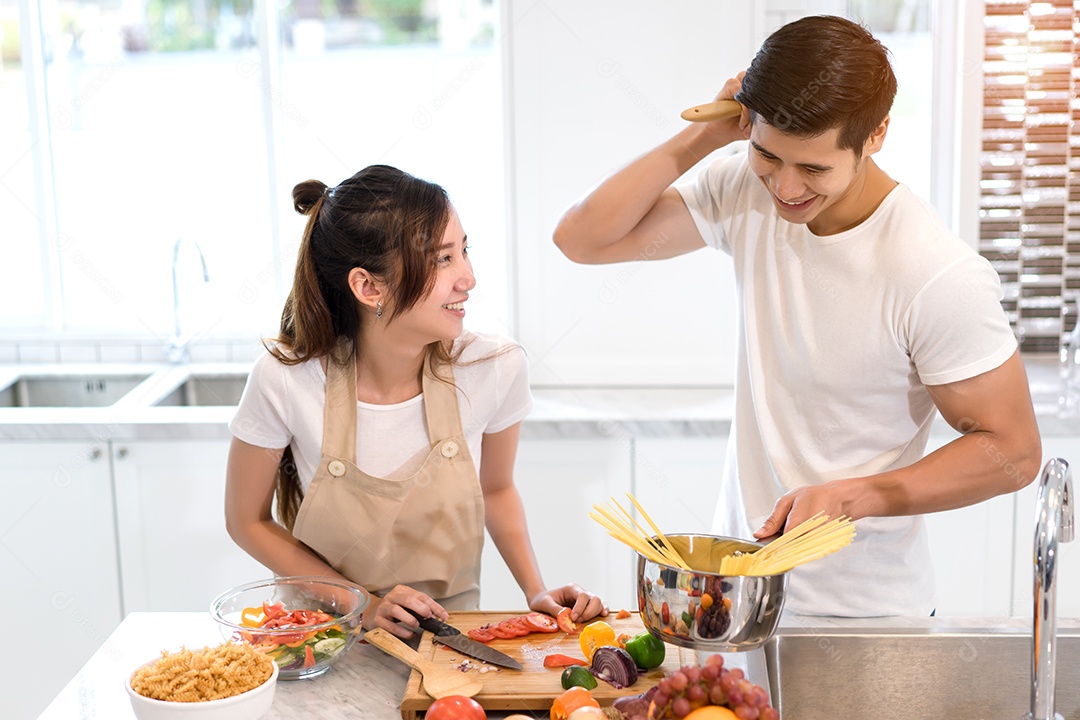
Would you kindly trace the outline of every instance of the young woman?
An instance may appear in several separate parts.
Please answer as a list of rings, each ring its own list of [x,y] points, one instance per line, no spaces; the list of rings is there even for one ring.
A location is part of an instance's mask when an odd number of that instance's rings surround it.
[[[403,638],[411,635],[395,621],[416,626],[407,609],[445,619],[448,611],[478,608],[480,559],[485,525],[533,610],[554,614],[569,606],[575,622],[608,612],[601,599],[573,584],[548,591],[544,586],[527,533],[524,510],[512,476],[521,420],[532,406],[522,348],[500,338],[463,332],[464,307],[475,282],[462,225],[443,188],[390,167],[377,165],[366,168],[334,188],[313,180],[298,184],[293,192],[295,210],[310,217],[300,245],[293,287],[284,307],[278,341],[255,365],[233,422],[227,474],[226,515],[229,533],[242,548],[277,574],[342,576],[367,588],[374,596],[363,621],[366,628],[382,627]]]

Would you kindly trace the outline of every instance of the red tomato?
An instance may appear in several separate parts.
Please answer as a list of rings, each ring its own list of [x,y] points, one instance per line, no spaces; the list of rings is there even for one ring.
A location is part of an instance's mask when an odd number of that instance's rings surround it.
[[[507,639],[518,637],[516,632],[507,628],[502,627],[501,623],[493,625],[491,625],[488,629],[496,638]]]
[[[435,701],[430,705],[425,714],[425,720],[486,720],[486,714],[483,708],[471,698],[459,696],[446,696]]]
[[[518,620],[515,618],[510,618],[499,623],[499,628],[507,632],[512,633],[512,637],[519,637],[527,635],[531,633],[531,630]]]
[[[262,605],[263,611],[266,618],[271,619],[287,614],[285,612],[283,603],[279,602],[271,604],[266,601],[264,601]]]
[[[522,622],[530,629],[535,632],[542,632],[549,633],[558,631],[559,627],[556,619],[546,614],[537,612],[532,612],[521,617]]]
[[[571,608],[564,607],[559,613],[557,617],[557,622],[559,629],[568,634],[577,634],[582,628],[571,619]]]
[[[467,631],[467,635],[472,639],[484,643],[490,642],[496,638],[489,626],[483,626],[483,627],[472,629]]]

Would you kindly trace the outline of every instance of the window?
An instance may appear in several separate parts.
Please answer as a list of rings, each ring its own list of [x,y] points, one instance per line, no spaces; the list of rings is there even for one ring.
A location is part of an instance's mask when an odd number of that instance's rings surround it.
[[[296,249],[305,220],[291,209],[292,185],[312,177],[334,185],[368,164],[387,163],[444,185],[450,192],[472,241],[478,279],[472,326],[503,327],[506,315],[501,89],[495,39],[496,9],[490,0],[430,3],[422,0],[299,0],[255,4],[253,0],[151,0],[133,5],[116,0],[0,0],[0,121],[6,141],[0,150],[3,234],[21,269],[15,283],[4,284],[3,325],[43,331],[168,337],[181,325],[183,332],[245,337],[273,334],[292,275]],[[182,314],[174,318],[173,267]],[[19,28],[20,10],[39,27]]]
[[[931,82],[934,72],[933,38],[931,31],[929,0],[894,0],[887,2],[876,0],[848,0],[848,17],[861,23],[889,50],[898,85],[897,95],[890,113],[890,123],[885,143],[874,159],[892,178],[907,185],[919,197],[932,201],[930,152],[932,125]]]
[[[18,312],[0,311],[6,315],[4,325],[9,327],[41,325],[46,319],[43,261],[47,256],[46,249],[36,240],[46,212],[34,181],[35,169],[40,163],[40,150],[32,141],[30,129],[30,109],[27,102],[27,77],[22,60],[22,37],[19,8],[15,0],[0,0],[0,138],[0,210],[3,226],[0,234],[5,262],[9,268],[18,268],[17,276],[0,284],[0,308],[16,308]]]
[[[986,3],[982,149],[980,187],[979,251],[998,269],[1004,292],[1004,305],[1020,341],[1021,350],[1028,353],[1057,353],[1061,336],[1076,325],[1076,301],[1080,294],[1080,137],[1075,120],[1080,119],[1077,80],[1080,70],[1077,49],[1080,8],[1072,0],[1024,1]]]

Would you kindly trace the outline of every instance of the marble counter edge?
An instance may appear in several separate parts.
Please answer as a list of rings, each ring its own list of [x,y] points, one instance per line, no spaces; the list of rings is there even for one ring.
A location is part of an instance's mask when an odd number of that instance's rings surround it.
[[[630,437],[654,438],[727,437],[735,408],[732,386],[711,385],[707,386],[661,387],[533,386],[534,408],[522,425],[522,438],[531,439]],[[250,368],[250,363],[201,363],[184,366],[146,365],[141,368],[151,376],[138,391],[111,406],[92,408],[0,408],[0,440],[69,440],[230,439],[228,424],[236,410],[231,406],[177,407],[151,405],[188,376],[240,373]],[[1080,436],[1080,418],[1058,416],[1055,366],[1045,362],[1027,360],[1029,376],[1041,432],[1045,436]],[[34,372],[49,373],[90,369],[94,366],[47,365],[35,367]],[[0,364],[0,384],[19,370],[27,372],[26,368]],[[949,434],[955,432],[939,417],[935,418],[934,433]]]
[[[174,650],[185,643],[188,647],[219,643],[223,639],[217,626],[206,613],[188,612],[131,612],[45,710],[38,720],[80,719],[87,720],[120,720],[133,717],[122,683],[130,671],[164,649]],[[408,671],[407,667],[370,646],[358,644],[329,674],[317,680],[279,683],[270,718],[302,716],[333,702],[335,717],[360,720],[397,720]],[[777,634],[788,632],[819,634],[864,630],[927,632],[961,631],[990,634],[1001,632],[1016,634],[1030,633],[1031,621],[1020,618],[995,617],[877,618],[841,618],[786,615]],[[1059,629],[1069,632],[1080,627],[1080,618],[1059,618]]]
[[[534,388],[534,408],[522,424],[523,439],[631,437],[660,438],[703,437],[727,437],[735,407],[732,388],[703,388]],[[0,408],[0,440],[67,440],[214,439],[230,440],[228,425],[236,410],[230,406],[202,407],[150,407],[128,404],[96,408]],[[1038,420],[1043,436],[1080,436],[1080,418],[1062,418],[1045,407],[1039,407]],[[935,418],[934,432],[949,434],[953,432],[940,417]]]

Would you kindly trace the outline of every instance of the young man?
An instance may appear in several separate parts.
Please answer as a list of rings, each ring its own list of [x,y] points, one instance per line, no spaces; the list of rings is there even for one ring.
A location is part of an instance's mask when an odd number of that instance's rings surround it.
[[[764,538],[783,532],[819,512],[858,519],[858,536],[853,546],[792,571],[786,607],[796,613],[851,616],[928,615],[934,610],[933,574],[921,514],[957,508],[1021,488],[1036,476],[1042,451],[1025,372],[1000,300],[1000,284],[992,267],[942,224],[930,206],[883,172],[872,159],[885,140],[896,83],[885,48],[859,25],[837,17],[808,17],[785,26],[768,38],[745,73],[727,82],[717,97],[741,102],[741,117],[692,125],[610,177],[564,214],[555,231],[555,242],[570,259],[586,264],[675,256],[708,246],[728,252],[734,260],[739,303],[734,418],[714,533]],[[713,150],[749,138],[747,153],[715,161],[690,186],[671,187],[681,175]],[[922,458],[936,409],[962,436]]]

